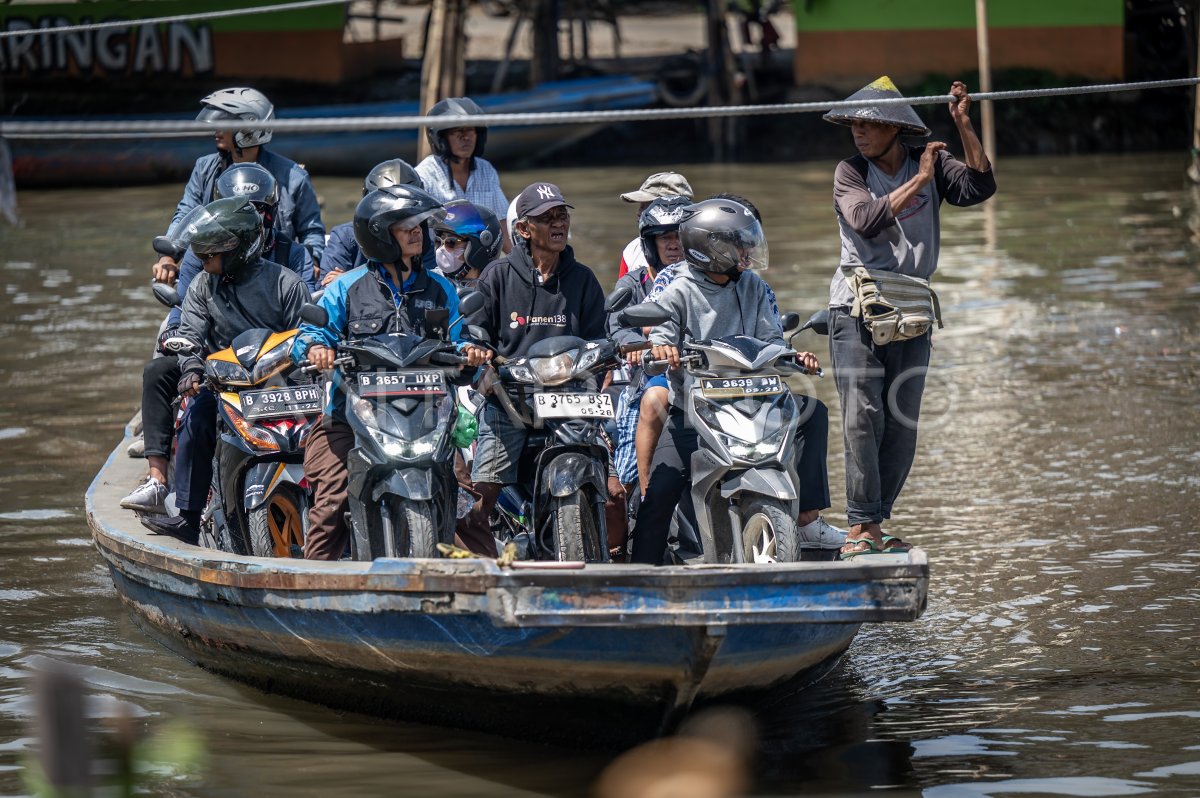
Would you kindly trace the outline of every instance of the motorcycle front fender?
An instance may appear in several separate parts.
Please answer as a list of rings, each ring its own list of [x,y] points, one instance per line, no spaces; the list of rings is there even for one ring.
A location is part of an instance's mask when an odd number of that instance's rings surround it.
[[[729,498],[737,494],[757,494],[785,501],[790,501],[798,499],[796,487],[791,477],[785,471],[765,468],[752,468],[728,473],[721,482],[720,493],[723,498]]]
[[[577,492],[585,485],[593,485],[600,496],[607,496],[607,472],[606,463],[581,452],[568,452],[553,457],[546,465],[539,477],[540,487],[539,493],[556,498],[562,498]]]
[[[280,484],[287,483],[298,484],[303,477],[303,469],[301,465],[278,462],[261,462],[247,469],[243,482],[244,488],[243,505],[248,512],[258,509],[273,494]]]
[[[373,502],[378,503],[384,494],[390,494],[415,501],[427,501],[432,499],[434,494],[433,485],[433,468],[404,468],[392,471],[375,483],[372,488],[371,497]]]

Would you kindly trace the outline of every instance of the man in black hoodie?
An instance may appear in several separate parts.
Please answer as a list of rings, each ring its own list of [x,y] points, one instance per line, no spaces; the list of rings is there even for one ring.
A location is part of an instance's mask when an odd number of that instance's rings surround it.
[[[604,294],[592,270],[575,260],[572,248],[567,244],[571,208],[556,185],[536,182],[527,187],[515,201],[517,242],[510,254],[488,266],[476,287],[485,300],[484,307],[467,320],[487,331],[493,346],[467,345],[464,350],[471,365],[483,365],[495,354],[508,358],[523,356],[534,342],[555,336],[572,335],[588,340],[605,338]],[[490,396],[481,413],[472,480],[480,496],[459,534],[474,553],[496,556],[495,544],[487,521],[503,485],[516,482],[518,462],[525,444],[526,430],[514,424],[495,399]],[[622,492],[619,483],[610,475],[608,492],[617,500]]]

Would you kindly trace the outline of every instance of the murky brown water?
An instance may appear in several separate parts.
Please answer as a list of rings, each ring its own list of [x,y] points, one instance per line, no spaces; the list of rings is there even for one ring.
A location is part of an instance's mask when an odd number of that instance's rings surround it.
[[[1200,588],[1200,421],[1195,397],[1200,385],[1200,196],[1184,187],[1182,156],[1004,161],[992,211],[946,209],[939,284],[948,327],[937,336],[919,456],[892,529],[929,550],[932,572],[928,613],[917,623],[865,628],[839,668],[819,688],[781,700],[761,714],[757,791],[778,795],[862,792],[885,787],[928,796],[1197,794],[1200,790]],[[583,795],[611,755],[546,748],[489,737],[347,717],[314,705],[266,696],[206,673],[149,642],[130,621],[90,543],[81,497],[137,404],[141,368],[162,311],[148,294],[149,239],[164,227],[180,191],[174,187],[21,193],[23,229],[0,228],[0,447],[0,794],[22,793],[22,762],[33,749],[31,679],[42,657],[83,666],[97,719],[129,711],[152,730],[181,717],[200,732],[210,755],[204,777],[178,780],[162,773],[152,791],[180,795]],[[768,277],[785,308],[807,312],[821,306],[838,251],[830,197],[832,163],[762,167],[679,167],[702,194],[731,189],[753,198],[763,210],[773,258]],[[574,246],[607,284],[634,226],[632,208],[616,199],[652,170],[608,169],[504,174],[510,195],[534,178],[555,180],[576,207]],[[347,219],[359,189],[352,181],[316,179],[330,225]],[[835,498],[843,486],[839,435],[830,453]],[[817,389],[831,406],[837,402],[831,379]],[[823,339],[796,339],[824,355]]]

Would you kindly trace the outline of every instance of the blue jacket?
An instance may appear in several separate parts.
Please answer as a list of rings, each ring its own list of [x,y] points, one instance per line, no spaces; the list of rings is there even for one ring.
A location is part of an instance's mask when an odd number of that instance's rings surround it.
[[[381,264],[371,261],[366,265],[348,272],[327,286],[319,303],[328,315],[328,325],[322,328],[302,322],[291,353],[293,360],[298,363],[304,360],[310,347],[317,343],[334,349],[342,338],[396,332],[397,311],[404,311],[405,326],[419,333],[424,332],[424,310],[435,308],[447,308],[452,323],[449,332],[451,341],[459,343],[462,321],[459,317],[457,292],[448,280],[440,274],[424,269],[415,270],[401,287],[396,287]],[[335,371],[330,388],[331,401],[326,407],[326,413],[344,419],[344,397],[339,389],[339,373]]]
[[[305,284],[311,295],[320,287],[316,284],[312,260],[305,248],[291,241],[283,240],[277,237],[274,247],[262,253],[262,258],[284,266],[297,274]],[[204,270],[198,257],[189,249],[181,261],[176,285],[176,289],[181,300],[185,297],[189,286],[194,278]],[[170,310],[167,327],[179,326],[181,310],[177,307]]]
[[[325,232],[316,196],[307,172],[293,161],[264,148],[260,149],[258,163],[274,176],[279,186],[280,200],[276,216],[275,226],[285,237],[301,242],[309,251],[314,261],[320,262],[325,246]],[[219,152],[198,158],[173,217],[172,226],[194,208],[213,201],[216,181],[226,166]]]

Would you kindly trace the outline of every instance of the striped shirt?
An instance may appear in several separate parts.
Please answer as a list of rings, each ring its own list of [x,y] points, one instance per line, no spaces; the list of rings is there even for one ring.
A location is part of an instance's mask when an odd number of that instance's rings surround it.
[[[417,165],[416,170],[423,182],[426,191],[440,202],[445,203],[458,199],[465,199],[476,205],[490,209],[500,220],[505,218],[509,203],[500,186],[498,174],[493,166],[484,158],[475,158],[475,168],[470,172],[465,192],[454,180],[448,165],[435,155],[429,155]]]

